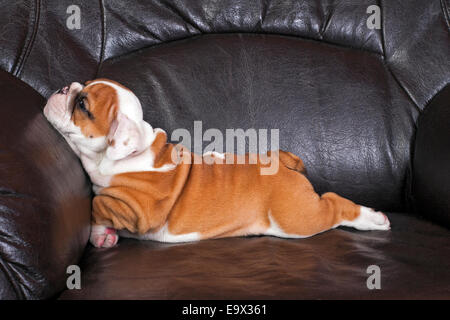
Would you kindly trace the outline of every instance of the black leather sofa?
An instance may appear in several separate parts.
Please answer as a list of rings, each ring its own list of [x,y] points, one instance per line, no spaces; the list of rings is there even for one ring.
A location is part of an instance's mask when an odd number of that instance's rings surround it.
[[[92,1],[63,0],[0,1],[0,225],[0,299],[333,299],[450,298],[450,42],[450,0],[360,0],[356,1],[212,0]],[[122,239],[113,249],[95,249],[88,243],[91,193],[89,181],[75,155],[42,115],[45,99],[55,90],[73,81],[84,81],[99,77],[113,78],[131,88],[141,100],[146,120],[170,133],[177,128],[193,129],[194,119],[203,121],[203,128],[255,128],[280,129],[280,148],[296,153],[303,158],[311,181],[318,192],[334,191],[364,205],[386,211],[393,228],[387,232],[366,232],[340,228],[303,240],[289,240],[270,237],[232,238],[177,245]],[[81,266],[81,289],[68,290],[66,285],[68,265]],[[381,289],[367,289],[368,266],[380,266]],[[369,5],[377,5],[381,10],[381,29],[367,27]],[[80,29],[67,28],[68,7],[74,4],[80,7]]]

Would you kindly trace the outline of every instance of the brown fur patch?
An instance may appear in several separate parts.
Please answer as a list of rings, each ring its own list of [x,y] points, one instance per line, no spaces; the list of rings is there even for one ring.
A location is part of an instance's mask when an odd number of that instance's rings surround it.
[[[84,100],[86,107],[92,115],[92,119],[84,112],[76,106],[72,115],[72,120],[76,126],[80,127],[83,134],[87,137],[94,137],[107,136],[110,130],[111,124],[117,115],[118,109],[118,97],[115,89],[102,83],[98,83],[84,88],[79,94],[86,97]]]
[[[105,78],[97,78],[99,79],[90,80],[85,82],[86,87],[87,86],[92,83],[98,81],[100,81],[109,82],[118,86],[122,88],[131,92],[131,90],[123,85],[113,80],[112,80]]]
[[[178,235],[198,232],[202,239],[257,234],[263,234],[270,226],[269,215],[286,234],[309,236],[331,228],[343,220],[353,220],[359,215],[360,207],[352,202],[333,193],[329,193],[319,196],[305,176],[299,172],[302,168],[298,156],[281,151],[280,162],[284,164],[280,166],[278,172],[273,175],[261,175],[260,170],[263,164],[249,164],[250,155],[245,155],[246,164],[192,164],[181,163],[173,170],[165,172],[133,172],[116,175],[111,181],[109,187],[103,188],[94,199],[93,220],[95,224],[111,225],[117,229],[125,228],[132,232],[143,233],[156,231],[167,223],[170,234]],[[155,156],[155,168],[170,163],[172,149],[176,146],[167,143],[165,134],[159,132],[151,148]],[[198,155],[190,154],[192,161]],[[227,153],[227,157],[238,157]]]

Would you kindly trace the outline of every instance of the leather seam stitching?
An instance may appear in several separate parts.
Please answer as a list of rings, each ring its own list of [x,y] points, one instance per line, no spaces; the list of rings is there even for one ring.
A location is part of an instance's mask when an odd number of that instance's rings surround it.
[[[409,92],[401,83],[398,79],[394,72],[392,70],[387,62],[386,61],[385,65],[394,80],[401,89],[406,95],[415,107],[420,114],[423,110],[422,110]]]
[[[106,40],[106,20],[105,9],[103,0],[99,0],[100,7],[101,21],[101,45],[99,61],[97,69],[95,78],[98,78],[98,75],[100,71],[102,65],[104,61],[105,54]]]
[[[19,77],[28,58],[33,48],[37,33],[40,20],[40,8],[41,4],[40,0],[35,0],[35,3],[34,18],[32,31],[28,41],[24,46],[22,50],[22,53],[17,64],[13,73],[14,76]]]
[[[381,21],[382,25],[381,30],[381,37],[382,55],[384,60],[386,60],[386,55],[385,36],[385,27],[384,10],[384,6],[382,5],[383,1],[382,3],[383,0],[378,0],[378,4],[380,8],[381,14]]]
[[[177,8],[175,4],[171,4],[170,1],[168,2],[161,2],[161,5],[167,9],[171,11],[180,17],[186,23],[198,32],[202,33],[201,32],[201,30],[198,25],[195,24],[195,19],[189,19],[189,13],[186,17],[186,14],[185,14]]]
[[[187,40],[201,37],[205,36],[216,35],[232,35],[230,34],[239,35],[241,34],[246,35],[258,35],[275,36],[279,36],[291,38],[295,38],[301,40],[312,41],[314,42],[336,47],[350,50],[354,50],[362,52],[369,54],[373,54],[383,58],[384,56],[382,53],[361,48],[362,47],[353,47],[336,43],[331,42],[319,39],[311,38],[303,36],[297,36],[290,34],[275,33],[253,32],[218,32],[216,33],[212,32],[210,33],[203,33],[192,35],[185,37],[175,39],[152,44],[134,49],[131,51],[115,56],[110,57],[103,61],[104,62],[125,57],[138,51],[155,47],[169,44],[174,42]]]
[[[333,13],[333,9],[331,9],[331,12],[327,12],[326,15],[325,20],[321,27],[319,31],[319,37],[322,41],[324,38],[324,36],[329,26]]]
[[[450,0],[441,0],[441,6],[446,23],[449,30],[450,32],[450,28],[449,5],[446,3]]]
[[[6,277],[16,293],[17,297],[21,298],[22,299],[25,297],[23,293],[24,292],[20,290],[20,286],[14,281],[14,277],[12,275],[10,271],[10,268],[6,262],[2,259],[0,259],[0,269],[3,269]]]
[[[383,11],[384,7],[383,4],[382,6],[383,0],[378,0],[378,4],[381,9],[381,17],[382,27],[381,32],[382,42],[381,40],[382,48],[382,56],[386,67],[389,72],[394,80],[400,88],[407,96],[412,103],[420,114],[421,110],[419,106],[412,96],[399,80],[391,68],[386,57],[385,33],[385,28],[384,9]]]
[[[12,74],[17,77],[17,73],[24,58],[25,53],[30,41],[31,36],[32,32],[30,32],[30,28],[28,25],[26,36],[24,42],[24,43],[11,71]],[[36,9],[33,11],[31,11],[30,16],[33,12],[34,14],[34,15],[31,20],[35,21],[35,17],[36,13],[35,14]]]

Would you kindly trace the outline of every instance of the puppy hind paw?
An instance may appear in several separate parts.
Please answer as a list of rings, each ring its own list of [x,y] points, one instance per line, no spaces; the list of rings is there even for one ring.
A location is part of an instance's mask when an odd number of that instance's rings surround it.
[[[370,208],[365,207],[361,206],[360,215],[355,219],[350,221],[346,220],[341,223],[340,225],[354,228],[360,230],[390,230],[390,222],[386,215],[381,212],[377,212]]]
[[[95,225],[96,226],[92,226],[91,234],[90,237],[90,241],[93,246],[99,248],[109,248],[114,246],[117,244],[119,237],[116,230],[108,227]]]

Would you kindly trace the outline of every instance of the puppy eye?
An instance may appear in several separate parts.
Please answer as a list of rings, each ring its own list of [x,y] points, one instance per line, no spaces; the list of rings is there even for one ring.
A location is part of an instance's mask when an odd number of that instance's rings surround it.
[[[82,98],[78,100],[78,104],[79,108],[83,111],[87,111],[84,101],[84,98]]]
[[[94,116],[92,114],[86,107],[84,99],[86,98],[82,97],[78,99],[77,104],[81,111],[84,112],[92,121],[94,118]]]

